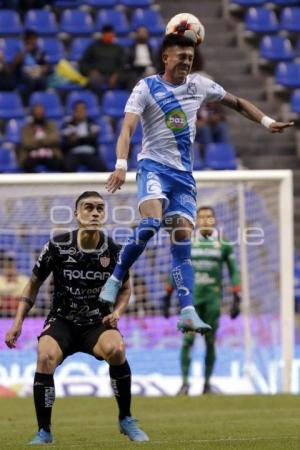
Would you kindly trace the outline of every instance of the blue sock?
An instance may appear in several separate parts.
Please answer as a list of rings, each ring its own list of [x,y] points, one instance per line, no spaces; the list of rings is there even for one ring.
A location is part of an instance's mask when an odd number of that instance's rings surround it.
[[[172,261],[172,272],[173,282],[175,287],[177,291],[177,295],[179,300],[181,309],[187,306],[193,305],[194,301],[194,273],[191,262],[191,240],[187,239],[171,245]]]
[[[156,218],[143,218],[138,226],[134,231],[132,236],[129,238],[127,243],[125,244],[120,253],[118,262],[115,267],[113,274],[115,278],[121,281],[124,277],[127,272],[132,265],[138,258],[146,247],[148,241],[159,231],[161,224],[161,220]]]

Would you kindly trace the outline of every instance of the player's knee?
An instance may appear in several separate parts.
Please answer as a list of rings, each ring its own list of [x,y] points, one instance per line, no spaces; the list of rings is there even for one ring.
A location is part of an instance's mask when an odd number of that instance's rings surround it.
[[[48,350],[46,350],[42,349],[44,350],[39,350],[38,355],[37,366],[37,370],[38,372],[47,373],[53,373],[55,370],[58,364],[58,360],[57,356],[54,351]]]
[[[105,350],[105,357],[106,361],[110,364],[121,364],[124,362],[125,358],[125,347],[123,342],[117,342],[115,343],[111,343]]]
[[[159,230],[161,226],[161,220],[157,218],[148,217],[144,217],[141,221],[138,227],[136,228],[135,233],[135,239],[139,242],[148,242]]]

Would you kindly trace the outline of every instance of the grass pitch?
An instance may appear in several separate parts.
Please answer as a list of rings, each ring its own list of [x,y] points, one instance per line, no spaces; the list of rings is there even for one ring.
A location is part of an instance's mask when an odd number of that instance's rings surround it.
[[[141,427],[148,433],[151,440],[147,443],[132,443],[118,431],[116,416],[117,411],[114,399],[79,397],[56,399],[52,421],[55,444],[42,447],[55,449],[124,450],[142,447],[146,449],[171,450],[253,449],[268,450],[300,450],[300,398],[296,396],[209,396],[165,398],[148,398],[134,397],[132,411],[139,420]],[[0,449],[18,450],[28,448],[25,444],[32,438],[36,431],[33,402],[31,398],[1,398],[0,403]]]

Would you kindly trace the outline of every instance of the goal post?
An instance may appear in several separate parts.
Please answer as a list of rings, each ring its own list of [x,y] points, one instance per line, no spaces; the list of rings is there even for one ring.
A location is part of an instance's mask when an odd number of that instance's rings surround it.
[[[242,170],[238,171],[206,171],[194,172],[198,194],[198,205],[212,205],[216,212],[218,224],[225,236],[233,243],[241,274],[242,294],[242,315],[232,322],[228,314],[231,297],[228,277],[225,273],[224,301],[217,344],[218,358],[213,381],[224,393],[270,393],[298,391],[297,381],[293,380],[294,336],[294,280],[293,193],[292,171],[286,170],[272,170],[255,171]],[[76,227],[73,216],[75,198],[86,190],[95,190],[103,194],[107,207],[105,231],[122,244],[139,219],[136,198],[135,173],[128,173],[125,184],[121,190],[112,195],[105,192],[106,173],[79,173],[75,174],[4,174],[0,176],[0,244],[1,256],[13,251],[19,272],[28,277],[34,261],[43,244],[54,233]],[[180,382],[179,358],[182,336],[176,329],[178,306],[176,295],[172,297],[169,320],[163,317],[161,300],[164,294],[164,283],[170,271],[170,251],[167,233],[162,230],[149,244],[145,252],[133,268],[133,294],[127,314],[122,318],[120,326],[127,342],[128,352],[134,375],[134,392],[149,395],[175,394]],[[48,280],[39,297],[21,337],[19,350],[12,356],[3,345],[3,336],[11,321],[13,310],[8,305],[7,295],[0,290],[0,339],[0,384],[8,388],[19,383],[24,385],[21,395],[29,393],[29,375],[33,369],[35,338],[50,305],[51,284]],[[58,391],[62,396],[78,392],[72,383],[72,367],[82,367],[85,382],[90,386],[85,392],[108,396],[108,391],[101,391],[96,373],[105,374],[105,369],[98,370],[92,363],[80,358],[58,373]],[[191,373],[192,395],[201,392],[204,346],[200,338],[195,345]]]

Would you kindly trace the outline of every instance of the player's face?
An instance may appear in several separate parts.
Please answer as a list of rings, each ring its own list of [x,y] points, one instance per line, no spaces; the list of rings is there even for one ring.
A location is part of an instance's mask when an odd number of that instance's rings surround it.
[[[75,215],[78,221],[81,228],[94,229],[100,229],[103,223],[105,214],[105,208],[104,201],[97,197],[91,197],[82,200],[79,204],[76,211],[75,210]]]
[[[216,220],[213,211],[209,209],[203,209],[198,212],[197,217],[197,224],[199,227],[200,231],[202,235],[208,235],[212,234],[216,224]]]
[[[173,46],[166,49],[163,55],[163,60],[165,67],[165,71],[167,75],[171,78],[174,83],[179,83],[183,82],[191,70],[194,56],[194,47],[185,47]]]

